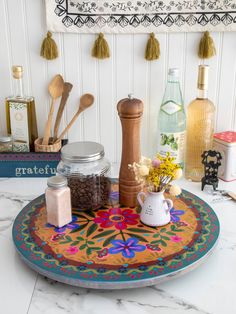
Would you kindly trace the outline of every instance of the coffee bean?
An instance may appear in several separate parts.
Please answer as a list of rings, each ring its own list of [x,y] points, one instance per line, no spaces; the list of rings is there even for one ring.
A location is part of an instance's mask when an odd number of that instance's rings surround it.
[[[68,185],[71,189],[71,193],[72,207],[77,208],[83,209],[87,209],[96,208],[101,206],[107,204],[110,192],[111,184],[110,179],[104,176],[94,175],[90,175],[86,176],[74,176],[68,177]]]

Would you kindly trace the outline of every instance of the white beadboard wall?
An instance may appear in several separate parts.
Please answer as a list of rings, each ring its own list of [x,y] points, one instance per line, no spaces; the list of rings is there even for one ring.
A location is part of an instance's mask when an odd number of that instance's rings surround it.
[[[120,123],[116,109],[117,102],[131,93],[136,97],[142,99],[145,105],[144,114],[142,122],[142,153],[150,156],[155,153],[157,142],[157,116],[164,90],[168,67],[180,67],[181,81],[185,104],[195,97],[196,91],[197,67],[200,62],[196,53],[201,33],[185,33],[157,34],[161,49],[161,56],[158,61],[146,62],[143,56],[148,35],[105,35],[111,50],[111,59],[99,61],[91,57],[90,51],[96,36],[84,34],[54,34],[60,53],[60,57],[54,61],[46,61],[39,56],[40,45],[46,32],[45,17],[45,8],[43,0],[0,0],[0,124],[0,131],[4,132],[6,128],[4,98],[12,93],[11,68],[13,64],[23,65],[25,70],[24,82],[26,93],[35,97],[36,103],[39,132],[42,135],[50,103],[50,99],[47,92],[47,86],[52,77],[56,74],[61,73],[65,80],[71,82],[74,86],[69,99],[62,123],[62,128],[77,110],[80,94],[88,92],[94,94],[96,100],[94,105],[80,116],[77,122],[69,132],[68,137],[71,142],[81,140],[89,140],[101,142],[105,147],[107,157],[114,162],[119,161],[121,152],[121,132]],[[209,60],[210,70],[209,97],[215,104],[217,109],[216,124],[216,131],[231,130],[236,130],[236,33],[226,33],[212,33],[217,51],[217,56]]]

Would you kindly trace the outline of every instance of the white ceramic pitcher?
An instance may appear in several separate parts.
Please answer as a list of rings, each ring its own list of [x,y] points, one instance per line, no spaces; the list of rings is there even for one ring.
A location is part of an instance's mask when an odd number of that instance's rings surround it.
[[[141,222],[149,226],[161,226],[165,225],[169,223],[171,219],[170,214],[170,210],[173,206],[173,202],[169,199],[165,199],[164,194],[164,192],[151,192],[143,193],[145,192],[140,192],[137,197],[138,201],[142,208],[141,212],[140,217]],[[142,196],[144,196],[144,201],[142,201]]]

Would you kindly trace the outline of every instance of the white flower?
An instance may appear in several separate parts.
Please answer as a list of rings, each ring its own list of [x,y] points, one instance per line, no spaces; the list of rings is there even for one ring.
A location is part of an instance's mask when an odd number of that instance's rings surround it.
[[[152,160],[150,158],[143,156],[141,156],[141,159],[139,163],[141,165],[147,165],[145,166],[150,167],[152,163]]]
[[[174,175],[173,179],[176,180],[180,179],[182,176],[183,172],[181,168],[180,168],[176,170]]]
[[[149,168],[147,166],[143,165],[141,166],[140,166],[139,170],[139,174],[142,176],[147,176],[149,173]]]
[[[180,187],[176,185],[172,185],[169,190],[170,194],[174,196],[176,196],[180,194],[181,194],[182,191]]]

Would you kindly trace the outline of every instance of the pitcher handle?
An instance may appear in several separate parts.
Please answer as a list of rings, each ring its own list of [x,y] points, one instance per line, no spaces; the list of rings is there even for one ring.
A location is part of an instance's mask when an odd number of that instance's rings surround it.
[[[137,196],[137,199],[139,203],[141,206],[142,207],[143,206],[143,202],[141,196],[145,196],[143,197],[146,198],[146,193],[142,192],[139,192]]]
[[[164,202],[167,203],[168,208],[167,209],[166,211],[169,212],[173,206],[173,201],[169,199],[165,199]]]

